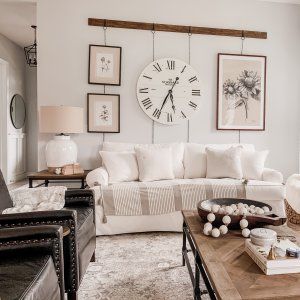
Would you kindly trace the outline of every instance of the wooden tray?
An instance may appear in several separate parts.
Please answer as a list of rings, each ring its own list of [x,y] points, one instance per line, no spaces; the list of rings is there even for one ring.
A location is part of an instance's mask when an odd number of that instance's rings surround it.
[[[270,209],[269,213],[262,215],[250,215],[246,217],[246,218],[249,223],[248,228],[260,227],[258,225],[271,225],[278,226],[283,224],[286,222],[286,218],[280,217],[273,213],[272,212],[272,207],[265,203],[257,201],[245,199],[223,198],[215,198],[217,199],[212,199],[200,201],[197,206],[198,213],[201,218],[203,222],[207,222],[207,215],[211,212],[202,207],[208,205],[210,206],[214,204],[223,205],[228,205],[242,203],[250,205],[253,205],[257,207],[262,207],[266,206]],[[241,215],[230,215],[231,221],[228,227],[231,229],[235,229],[240,228],[239,221],[244,217]],[[225,214],[214,213],[216,217],[215,221],[213,223],[214,225],[219,226],[223,224],[222,219]]]

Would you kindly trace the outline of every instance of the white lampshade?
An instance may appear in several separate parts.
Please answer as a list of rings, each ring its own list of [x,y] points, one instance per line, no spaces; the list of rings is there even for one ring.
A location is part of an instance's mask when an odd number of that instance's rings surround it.
[[[83,132],[83,108],[79,107],[63,106],[40,106],[40,117],[39,124],[40,124],[39,128],[41,133],[79,133]]]

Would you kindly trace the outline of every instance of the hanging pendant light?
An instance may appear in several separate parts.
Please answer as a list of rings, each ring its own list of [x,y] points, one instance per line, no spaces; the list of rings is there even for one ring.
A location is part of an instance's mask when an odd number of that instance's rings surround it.
[[[25,47],[24,48],[26,60],[28,65],[32,67],[36,67],[37,65],[37,51],[36,34],[36,30],[37,26],[33,25],[30,27],[34,29],[34,42],[32,45]]]

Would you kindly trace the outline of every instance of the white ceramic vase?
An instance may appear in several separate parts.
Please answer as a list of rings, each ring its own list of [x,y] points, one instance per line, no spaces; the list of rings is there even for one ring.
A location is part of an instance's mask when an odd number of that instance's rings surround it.
[[[56,135],[53,140],[49,141],[46,147],[46,159],[47,167],[52,167],[56,168],[61,167],[68,164],[72,164],[77,162],[77,146],[74,141],[70,139],[70,136],[66,135]]]

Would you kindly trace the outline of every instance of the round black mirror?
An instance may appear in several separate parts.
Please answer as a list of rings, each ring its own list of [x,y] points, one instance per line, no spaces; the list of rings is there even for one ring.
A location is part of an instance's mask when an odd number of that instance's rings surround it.
[[[13,126],[17,129],[19,129],[23,127],[25,123],[26,116],[26,112],[25,103],[21,95],[15,94],[12,99],[10,105],[10,115]]]

